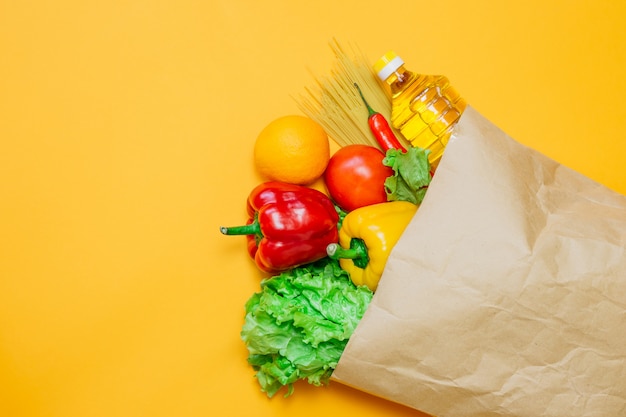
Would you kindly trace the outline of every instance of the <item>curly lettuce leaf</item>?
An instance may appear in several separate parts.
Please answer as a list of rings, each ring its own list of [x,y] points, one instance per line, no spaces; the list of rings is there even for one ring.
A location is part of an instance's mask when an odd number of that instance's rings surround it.
[[[384,165],[392,168],[395,174],[387,178],[384,184],[388,201],[408,201],[415,204],[421,204],[431,180],[430,165],[428,159],[429,151],[416,147],[409,147],[406,153],[395,149],[389,149],[383,161]]]
[[[315,386],[326,385],[348,341],[370,302],[373,294],[367,287],[357,287],[351,282],[347,273],[339,267],[338,261],[325,258],[314,263],[298,267],[262,281],[260,292],[254,294],[245,305],[246,312],[241,336],[249,351],[248,362],[256,372],[256,377],[263,391],[271,398],[283,387],[287,387],[286,397],[292,394],[294,382],[304,379]]]

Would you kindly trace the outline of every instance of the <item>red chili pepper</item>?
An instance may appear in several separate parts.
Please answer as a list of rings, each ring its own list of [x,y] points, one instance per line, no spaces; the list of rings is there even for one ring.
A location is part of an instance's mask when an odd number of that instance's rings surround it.
[[[334,205],[328,196],[317,190],[302,186],[275,181],[271,181],[259,185],[252,190],[247,201],[247,210],[249,217],[246,225],[233,227],[221,227],[220,231],[227,235],[247,235],[248,243],[248,252],[262,271],[275,273],[318,260],[327,256],[326,249],[327,245],[338,241],[338,226],[339,217]]]
[[[370,129],[385,153],[389,149],[396,149],[405,152],[407,151],[397,138],[383,115],[377,112],[370,107],[357,83],[353,83],[357,89],[369,113],[368,122]]]

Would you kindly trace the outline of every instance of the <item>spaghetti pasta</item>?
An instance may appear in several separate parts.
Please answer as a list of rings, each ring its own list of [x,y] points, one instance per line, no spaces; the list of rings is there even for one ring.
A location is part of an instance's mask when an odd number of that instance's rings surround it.
[[[343,147],[352,144],[364,144],[380,148],[368,125],[368,111],[353,84],[358,84],[372,107],[389,120],[391,109],[390,101],[367,60],[362,52],[353,46],[350,57],[336,39],[329,44],[336,58],[335,64],[328,75],[315,78],[315,86],[306,88],[304,93],[295,98],[300,110],[309,117],[318,122],[338,145]]]

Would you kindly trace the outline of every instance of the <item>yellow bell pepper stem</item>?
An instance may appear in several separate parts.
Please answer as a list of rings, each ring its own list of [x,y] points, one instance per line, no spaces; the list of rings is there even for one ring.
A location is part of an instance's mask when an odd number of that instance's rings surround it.
[[[415,204],[404,201],[393,201],[366,206],[353,210],[346,215],[339,231],[339,244],[330,244],[327,248],[327,254],[334,259],[339,259],[340,266],[349,273],[351,279],[355,285],[364,285],[373,291],[376,290],[390,253],[418,208]]]
[[[355,265],[361,268],[365,268],[369,261],[368,251],[364,241],[362,239],[354,238],[350,240],[350,248],[346,249],[342,248],[338,243],[332,243],[327,246],[327,253],[330,258],[335,259],[351,259]]]

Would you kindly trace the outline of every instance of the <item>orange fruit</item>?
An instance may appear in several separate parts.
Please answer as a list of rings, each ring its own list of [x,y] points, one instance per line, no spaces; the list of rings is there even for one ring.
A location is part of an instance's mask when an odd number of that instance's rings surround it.
[[[262,176],[269,180],[305,185],[311,184],[321,177],[330,159],[330,144],[328,136],[322,126],[312,119],[304,116],[294,115],[287,115],[279,118],[271,122],[261,131],[256,140],[254,148],[254,162],[257,169]]]

